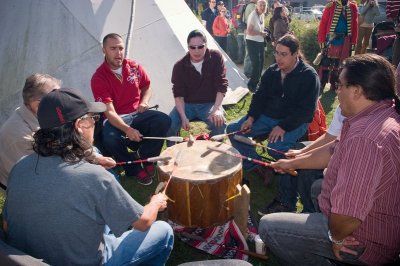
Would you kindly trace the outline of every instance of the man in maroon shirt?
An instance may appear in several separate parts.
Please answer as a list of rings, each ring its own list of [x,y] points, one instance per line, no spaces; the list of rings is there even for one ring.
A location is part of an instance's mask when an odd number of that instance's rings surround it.
[[[104,113],[106,118],[102,132],[101,140],[104,147],[117,161],[125,162],[141,158],[145,159],[159,155],[163,145],[163,140],[142,140],[142,136],[165,137],[170,124],[170,119],[166,114],[156,111],[148,110],[151,93],[150,80],[143,68],[137,62],[124,58],[124,44],[121,36],[115,33],[111,33],[103,38],[103,51],[105,59],[102,65],[97,69],[92,78],[91,83],[92,90],[95,100],[106,104],[107,109]],[[124,168],[126,176],[136,176],[139,183],[145,185],[150,185],[152,182],[152,176],[155,170],[153,164],[144,164],[144,168],[139,164],[125,164]],[[135,152],[129,152],[128,147]]]
[[[189,120],[198,119],[205,122],[211,131],[210,135],[216,135],[224,133],[226,125],[222,106],[222,102],[228,87],[228,82],[226,76],[226,70],[223,57],[219,51],[215,50],[209,50],[207,47],[207,40],[205,34],[199,30],[194,30],[189,33],[187,40],[188,48],[188,53],[174,65],[172,76],[173,92],[175,103],[175,107],[170,114],[172,120],[168,135],[176,135],[181,128],[188,130],[190,129]]]
[[[359,265],[381,265],[392,261],[400,252],[400,210],[399,206],[400,198],[400,101],[395,92],[394,70],[390,63],[382,57],[372,54],[356,55],[345,60],[343,69],[339,77],[337,93],[343,115],[347,117],[344,121],[341,134],[337,141],[321,148],[311,156],[298,159],[308,158],[310,168],[317,167],[327,167],[318,201],[321,213],[304,214],[280,213],[266,215],[260,220],[259,230],[261,237],[273,252],[287,265],[332,265],[328,259]]]

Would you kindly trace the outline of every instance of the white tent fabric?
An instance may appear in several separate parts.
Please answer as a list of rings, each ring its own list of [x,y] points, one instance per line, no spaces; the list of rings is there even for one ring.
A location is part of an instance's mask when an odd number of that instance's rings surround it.
[[[160,110],[168,113],[174,105],[170,81],[173,64],[187,52],[186,37],[191,30],[204,28],[188,7],[183,0],[2,0],[0,11],[0,31],[2,38],[0,45],[0,101],[0,126],[20,103],[21,105],[21,92],[26,77],[33,73],[47,73],[61,79],[64,87],[72,87],[80,89],[88,99],[93,99],[90,87],[91,76],[103,60],[101,45],[102,38],[108,33],[113,32],[121,34],[124,38],[131,37],[127,42],[129,51],[128,58],[133,58],[143,65],[151,80],[153,95],[151,104],[160,104]],[[223,104],[234,104],[247,93],[245,78],[238,67],[224,53],[230,89]],[[207,35],[209,48],[220,49],[209,34]],[[127,34],[131,28],[131,35]]]

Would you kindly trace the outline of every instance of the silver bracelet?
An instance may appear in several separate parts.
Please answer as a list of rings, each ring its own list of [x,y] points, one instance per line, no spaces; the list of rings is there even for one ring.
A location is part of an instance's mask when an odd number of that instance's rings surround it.
[[[343,241],[345,240],[337,240],[333,239],[332,235],[331,234],[330,230],[328,230],[328,237],[331,242],[337,245],[343,245]]]

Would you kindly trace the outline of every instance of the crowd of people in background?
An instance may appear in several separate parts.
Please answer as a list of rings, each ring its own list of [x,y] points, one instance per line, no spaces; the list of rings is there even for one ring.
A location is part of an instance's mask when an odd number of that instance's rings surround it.
[[[210,41],[201,29],[192,30],[187,37],[187,52],[174,64],[171,79],[175,106],[169,114],[150,109],[151,81],[142,65],[124,56],[125,47],[122,36],[116,33],[107,34],[102,41],[104,60],[94,72],[90,84],[95,102],[88,102],[77,89],[61,88],[61,81],[47,74],[35,74],[27,78],[22,93],[23,103],[0,129],[0,140],[11,153],[0,153],[0,186],[7,194],[3,212],[3,227],[10,245],[53,265],[125,265],[129,264],[164,265],[172,250],[174,241],[173,230],[167,222],[157,221],[157,214],[168,206],[165,193],[157,193],[143,206],[131,197],[116,177],[107,170],[119,163],[146,159],[160,155],[165,140],[151,140],[142,138],[176,136],[182,130],[191,131],[190,122],[196,119],[206,123],[211,136],[227,133],[232,145],[242,156],[262,160],[255,148],[237,140],[233,133],[249,138],[262,137],[267,139],[266,149],[273,160],[268,168],[243,159],[243,171],[262,177],[268,185],[274,176],[279,177],[278,192],[273,202],[260,209],[259,234],[270,250],[284,265],[330,265],[341,262],[359,265],[380,265],[393,261],[400,252],[400,236],[398,228],[400,221],[400,155],[400,81],[396,83],[395,66],[379,55],[366,53],[373,19],[378,13],[376,0],[363,1],[359,13],[356,3],[346,0],[329,1],[323,13],[318,32],[318,42],[328,65],[319,65],[319,73],[305,60],[299,40],[291,30],[288,8],[278,0],[271,4],[272,16],[267,30],[265,19],[269,6],[266,0],[253,0],[248,3],[239,2],[243,10],[236,9],[239,48],[246,48],[240,54],[250,91],[254,93],[247,114],[235,121],[227,123],[222,102],[229,88],[223,53],[208,47]],[[337,93],[339,104],[328,131],[311,144],[298,143],[305,134],[317,108],[319,94],[328,82]],[[208,0],[208,6],[201,14],[202,25],[222,48],[226,51],[232,20],[223,1]],[[155,175],[155,165],[151,162],[122,165],[126,177],[136,179],[140,185],[150,185]],[[274,61],[263,73],[267,37],[271,38]],[[303,213],[295,213],[298,193],[304,206]],[[393,13],[393,4],[388,0],[388,10]],[[100,144],[100,152],[94,145],[95,139]],[[100,133],[95,137],[95,126],[99,127]],[[398,19],[398,11],[390,19]]]

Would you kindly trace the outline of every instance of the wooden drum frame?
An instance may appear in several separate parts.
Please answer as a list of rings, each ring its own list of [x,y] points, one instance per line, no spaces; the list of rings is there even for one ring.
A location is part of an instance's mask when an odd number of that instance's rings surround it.
[[[174,222],[186,227],[198,227],[205,228],[223,224],[233,216],[234,210],[234,199],[238,192],[236,186],[242,182],[242,160],[236,157],[215,151],[211,151],[207,147],[216,147],[221,150],[239,153],[233,147],[223,143],[201,140],[197,140],[190,147],[187,142],[178,144],[168,148],[160,154],[163,156],[170,156],[174,158],[167,163],[157,162],[159,177],[161,181],[168,181],[172,172],[172,177],[167,188],[166,194],[169,198],[168,203],[168,218]]]

